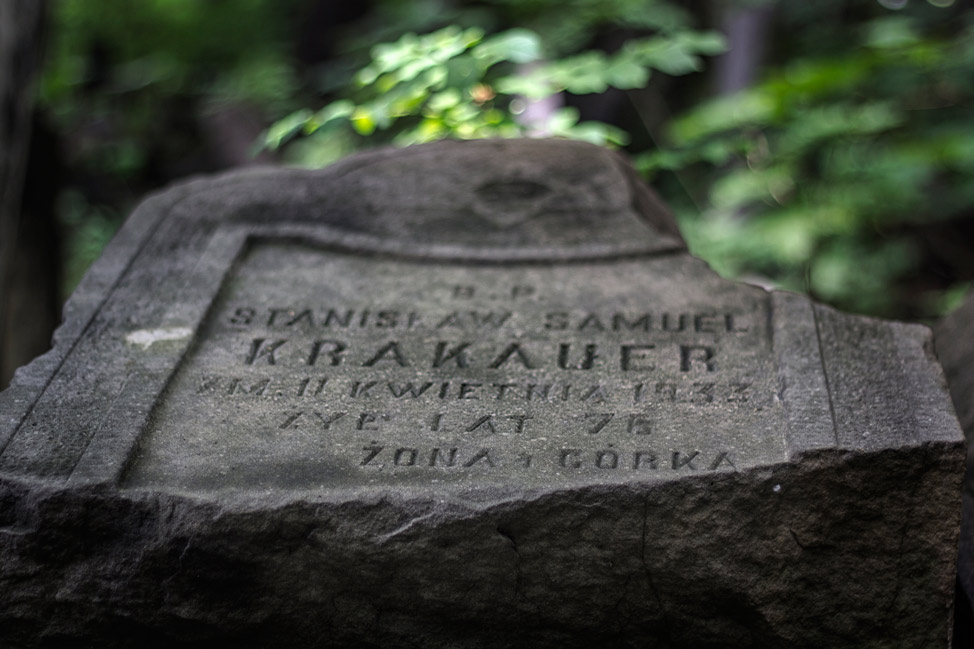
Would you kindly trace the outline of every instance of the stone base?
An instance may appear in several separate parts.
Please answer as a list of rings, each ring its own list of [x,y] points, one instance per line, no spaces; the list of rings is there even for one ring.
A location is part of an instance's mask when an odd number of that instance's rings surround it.
[[[815,452],[787,465],[685,477],[677,481],[535,492],[517,495],[470,493],[470,500],[448,501],[358,493],[352,498],[250,496],[208,499],[96,489],[58,490],[9,481],[3,484],[0,537],[2,646],[211,647],[218,640],[239,647],[543,647],[722,648],[870,648],[945,647],[948,643],[953,558],[952,530],[937,519],[944,503],[958,500],[956,446],[931,444],[920,450],[858,453]]]

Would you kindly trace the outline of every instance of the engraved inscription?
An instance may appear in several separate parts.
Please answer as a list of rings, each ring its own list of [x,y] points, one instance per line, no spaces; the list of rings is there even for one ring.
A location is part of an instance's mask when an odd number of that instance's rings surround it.
[[[252,249],[222,290],[198,342],[173,381],[127,479],[133,485],[173,481],[196,488],[302,486],[308,488],[374,485],[426,487],[470,479],[501,485],[534,485],[593,480],[669,479],[779,461],[784,455],[783,418],[776,395],[767,296],[759,289],[722,285],[702,268],[672,269],[666,259],[609,261],[579,265],[482,266],[378,259],[284,244],[262,244]]]

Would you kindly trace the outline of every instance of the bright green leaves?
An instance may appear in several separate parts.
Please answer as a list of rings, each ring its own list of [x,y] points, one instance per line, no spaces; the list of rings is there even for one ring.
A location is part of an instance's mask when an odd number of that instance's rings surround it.
[[[506,77],[498,82],[498,89],[504,93],[521,95],[530,99],[539,99],[564,91],[579,94],[601,93],[612,87],[623,90],[644,87],[654,69],[674,75],[688,74],[702,68],[702,56],[715,54],[723,50],[723,38],[713,33],[681,32],[671,36],[629,40],[619,52],[610,55],[599,51],[589,51],[555,60],[533,68],[526,74]]]
[[[377,44],[372,50],[372,62],[356,75],[356,84],[362,87],[375,85],[379,91],[387,91],[397,84],[415,80],[420,74],[432,70],[441,70],[431,76],[427,75],[427,79],[442,80],[443,64],[464,52],[481,41],[484,33],[476,28],[462,30],[454,25],[435,32],[422,36],[407,34],[394,43]]]
[[[277,44],[289,28],[288,16],[298,0],[240,0],[236,2],[201,2],[194,0],[158,0],[134,2],[127,0],[62,0],[51,4],[50,45],[41,84],[40,101],[62,115],[93,110],[81,104],[76,94],[82,94],[91,70],[83,58],[94,44],[106,49],[102,56],[115,67],[104,91],[128,100],[136,93],[153,93],[162,98],[178,93],[207,95],[217,100],[242,99],[277,112],[295,94],[297,82],[290,60]]]
[[[298,134],[309,135],[321,128],[342,119],[350,120],[354,126],[356,115],[356,107],[351,101],[341,100],[331,103],[320,111],[314,112],[307,109],[302,109],[293,113],[271,125],[265,135],[266,146],[273,148],[278,148],[286,141]]]
[[[712,56],[724,51],[726,45],[722,36],[714,32],[700,32],[682,31],[670,36],[630,41],[624,46],[623,56],[643,66],[653,68],[674,76],[687,74],[701,70],[703,66],[702,56]]]
[[[273,124],[268,130],[265,136],[266,145],[272,148],[277,148],[296,133],[305,129],[307,125],[311,123],[314,114],[308,108],[297,111]]]
[[[638,157],[640,168],[650,174],[675,169],[692,188],[702,173],[707,175],[697,199],[702,214],[688,217],[683,229],[692,249],[728,275],[757,274],[775,278],[781,286],[804,291],[848,309],[888,315],[897,298],[889,289],[916,269],[918,263],[913,242],[903,235],[909,223],[949,218],[974,206],[974,185],[963,180],[973,169],[970,142],[974,132],[966,107],[974,100],[970,74],[974,61],[971,30],[957,30],[953,37],[937,39],[923,34],[919,24],[904,16],[889,16],[862,25],[862,42],[824,57],[798,58],[748,90],[702,104],[669,124],[671,147]]]
[[[567,138],[590,142],[591,144],[622,146],[629,143],[629,136],[625,131],[605,123],[594,121],[579,122],[579,113],[577,109],[570,107],[565,107],[554,112],[551,118],[545,125],[546,134],[550,136]]]
[[[540,60],[543,56],[543,49],[539,36],[530,30],[516,28],[504,32],[484,41],[471,51],[472,56],[476,59],[483,62],[488,66],[498,62],[507,61],[518,64],[525,64]]]
[[[654,68],[672,74],[686,74],[702,68],[702,57],[722,51],[723,43],[719,35],[680,30],[670,34],[629,41],[614,54],[592,50],[552,59],[539,33],[522,27],[487,36],[478,28],[463,29],[453,25],[425,35],[407,34],[393,42],[373,46],[370,63],[356,73],[354,87],[347,90],[347,98],[314,112],[300,110],[274,125],[266,134],[265,145],[276,148],[291,139],[324,130],[335,132],[348,126],[358,137],[375,137],[380,131],[398,145],[444,138],[514,137],[535,134],[579,139],[603,145],[623,145],[629,141],[628,135],[618,128],[598,122],[580,122],[578,110],[566,107],[551,111],[543,123],[528,123],[519,117],[527,104],[565,92],[581,95],[606,92],[610,87],[624,90],[644,87]],[[673,16],[668,16],[673,26],[680,22]]]

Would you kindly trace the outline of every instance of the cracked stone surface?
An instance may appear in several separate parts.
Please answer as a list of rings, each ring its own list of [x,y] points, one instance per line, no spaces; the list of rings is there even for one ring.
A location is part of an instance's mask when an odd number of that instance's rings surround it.
[[[666,209],[617,155],[586,144],[550,140],[457,142],[364,153],[321,171],[253,170],[180,184],[140,205],[73,295],[52,351],[21,370],[0,403],[0,645],[15,647],[209,647],[219,640],[243,647],[655,647],[659,649],[821,647],[927,648],[948,645],[964,460],[964,442],[926,328],[841,314],[802,297],[724,281],[690,254]]]

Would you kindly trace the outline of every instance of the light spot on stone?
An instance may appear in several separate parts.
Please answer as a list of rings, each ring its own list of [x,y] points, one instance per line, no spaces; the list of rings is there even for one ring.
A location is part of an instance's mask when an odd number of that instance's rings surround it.
[[[176,328],[142,329],[134,331],[126,335],[125,339],[127,343],[140,346],[146,351],[154,342],[167,341],[181,340],[192,336],[192,329],[184,327],[178,327]]]
[[[777,493],[781,491],[781,486],[780,484],[776,484],[775,486],[774,484],[773,490],[776,494]]]

